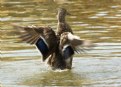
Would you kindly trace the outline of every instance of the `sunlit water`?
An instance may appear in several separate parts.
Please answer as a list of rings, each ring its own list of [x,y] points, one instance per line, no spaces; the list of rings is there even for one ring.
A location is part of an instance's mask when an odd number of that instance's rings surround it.
[[[4,87],[41,87],[48,86],[46,87],[60,86],[64,86],[95,87],[121,87],[121,1],[119,0],[29,0],[1,0],[0,5],[0,46],[1,52],[0,57],[1,55],[0,62],[0,85]],[[57,23],[56,16],[58,6],[59,7],[64,7],[68,9],[72,16],[68,16],[67,19],[68,22],[71,26],[74,31],[74,33],[84,39],[88,39],[93,41],[98,46],[85,53],[75,55],[73,63],[73,67],[71,71],[66,70],[62,71],[61,70],[53,71],[44,63],[41,60],[41,55],[35,47],[25,43],[19,43],[18,35],[13,31],[15,31],[11,25],[11,23],[16,23],[20,25],[24,25],[26,26],[28,25],[51,26],[55,31]]]

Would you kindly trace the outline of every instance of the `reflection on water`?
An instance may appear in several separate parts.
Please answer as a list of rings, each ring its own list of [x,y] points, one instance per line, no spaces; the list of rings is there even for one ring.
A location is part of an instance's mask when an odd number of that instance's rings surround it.
[[[16,0],[1,0],[0,5],[0,10],[1,8],[0,15],[0,46],[1,52],[0,57],[1,55],[0,61],[1,59],[0,68],[0,84],[4,85],[7,87],[30,87],[51,86],[84,86],[88,87],[92,86],[99,87],[120,87],[121,85],[121,28],[121,1],[119,0],[73,0],[33,0],[29,1],[21,0],[20,1]],[[73,69],[70,71],[59,71],[55,72],[50,70],[46,66],[41,60],[41,56],[35,47],[24,43],[19,43],[18,34],[13,32],[15,31],[11,25],[11,23],[16,23],[20,25],[33,25],[46,26],[50,26],[54,29],[56,29],[57,22],[56,18],[57,8],[59,7],[64,7],[68,9],[71,14],[72,15],[67,17],[67,20],[73,29],[75,34],[80,36],[80,37],[85,39],[89,39],[96,43],[98,46],[93,49],[86,54],[76,54],[74,60],[73,65]]]
[[[71,85],[76,86],[81,86],[81,84],[82,84],[84,79],[82,77],[75,74],[70,71],[59,71],[61,72],[57,71],[55,72],[53,71],[47,71],[49,72],[40,73],[36,75],[32,76],[30,76],[32,77],[28,79],[23,83],[26,84],[32,85],[47,86],[62,86],[60,85],[67,86]]]

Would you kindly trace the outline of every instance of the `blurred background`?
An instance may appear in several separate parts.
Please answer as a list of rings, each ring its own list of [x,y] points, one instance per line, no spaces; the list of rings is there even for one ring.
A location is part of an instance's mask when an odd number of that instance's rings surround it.
[[[5,87],[40,87],[47,86],[51,87],[56,86],[74,86],[97,87],[121,87],[121,1],[119,0],[0,0],[0,83]],[[13,28],[11,24],[14,23],[24,26],[34,25],[41,26],[49,26],[56,30],[57,22],[56,16],[57,12],[57,8],[62,7],[67,9],[72,15],[66,18],[67,22],[71,25],[74,34],[79,36],[83,39],[87,39],[91,40],[98,45],[98,46],[89,51],[85,53],[79,54],[74,55],[73,68],[71,71],[60,71],[56,72],[49,70],[47,66],[41,61],[41,55],[35,47],[34,45],[30,45],[25,43],[20,43],[19,41],[18,35]]]

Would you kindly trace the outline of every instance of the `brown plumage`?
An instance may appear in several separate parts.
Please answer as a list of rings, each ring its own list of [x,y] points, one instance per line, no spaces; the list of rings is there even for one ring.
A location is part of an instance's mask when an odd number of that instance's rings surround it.
[[[13,25],[15,29],[18,29],[18,33],[20,34],[21,41],[24,42],[31,44],[36,44],[39,39],[41,38],[47,46],[48,50],[48,51],[45,56],[43,53],[43,61],[46,60],[47,57],[51,54],[52,54],[53,51],[57,43],[57,38],[54,31],[49,27],[43,27],[31,26],[27,26],[23,27],[25,26],[20,26],[15,24],[11,24]]]
[[[65,17],[68,13],[66,9],[62,8],[61,7],[58,11],[58,21],[57,32],[55,33],[53,29],[49,27],[45,27],[29,26],[25,27],[23,26],[19,26],[15,24],[13,24],[14,28],[17,29],[18,29],[18,31],[21,36],[20,35],[21,40],[27,43],[31,44],[35,44],[39,51],[41,52],[43,61],[47,59],[48,57],[48,63],[52,68],[53,69],[71,69],[72,65],[73,55],[74,55],[74,51],[77,51],[77,48],[80,46],[85,46],[87,47],[92,45],[92,43],[90,41],[82,40],[77,36],[73,35],[73,33],[71,27],[66,23],[65,18]]]
[[[67,23],[65,19],[66,15],[70,15],[70,12],[69,14],[65,8],[59,8],[58,11],[57,17],[58,21],[57,28],[57,34],[59,37],[62,33],[66,32],[70,32],[73,33],[72,29],[71,28],[68,23]]]

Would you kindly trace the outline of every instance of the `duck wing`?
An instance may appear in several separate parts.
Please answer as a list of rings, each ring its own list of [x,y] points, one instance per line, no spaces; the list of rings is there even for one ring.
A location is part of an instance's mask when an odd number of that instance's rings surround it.
[[[69,40],[68,39],[67,32],[65,32],[61,34],[60,39],[59,48],[61,52],[64,59],[68,59],[72,57],[74,54],[74,50],[71,45]]]
[[[52,29],[53,28],[47,27],[43,27],[29,26],[23,27],[25,26],[20,26],[13,24],[15,25],[13,25],[16,30],[17,28],[18,33],[20,33],[20,36],[21,40],[27,43],[31,44],[35,44],[36,46],[42,54],[43,56],[43,61],[47,59],[49,55],[53,52],[57,44],[57,39],[55,33]]]
[[[78,53],[84,52],[87,48],[93,47],[94,45],[91,41],[87,40],[79,39],[81,38],[77,36],[72,34],[73,33],[67,32],[63,32],[65,33],[61,34],[60,43],[60,47],[61,47],[63,51],[61,52],[64,52],[69,51],[70,53],[71,54],[67,53],[70,55],[74,54],[73,53],[73,51],[77,52]],[[66,54],[64,53],[64,55],[68,55]]]

